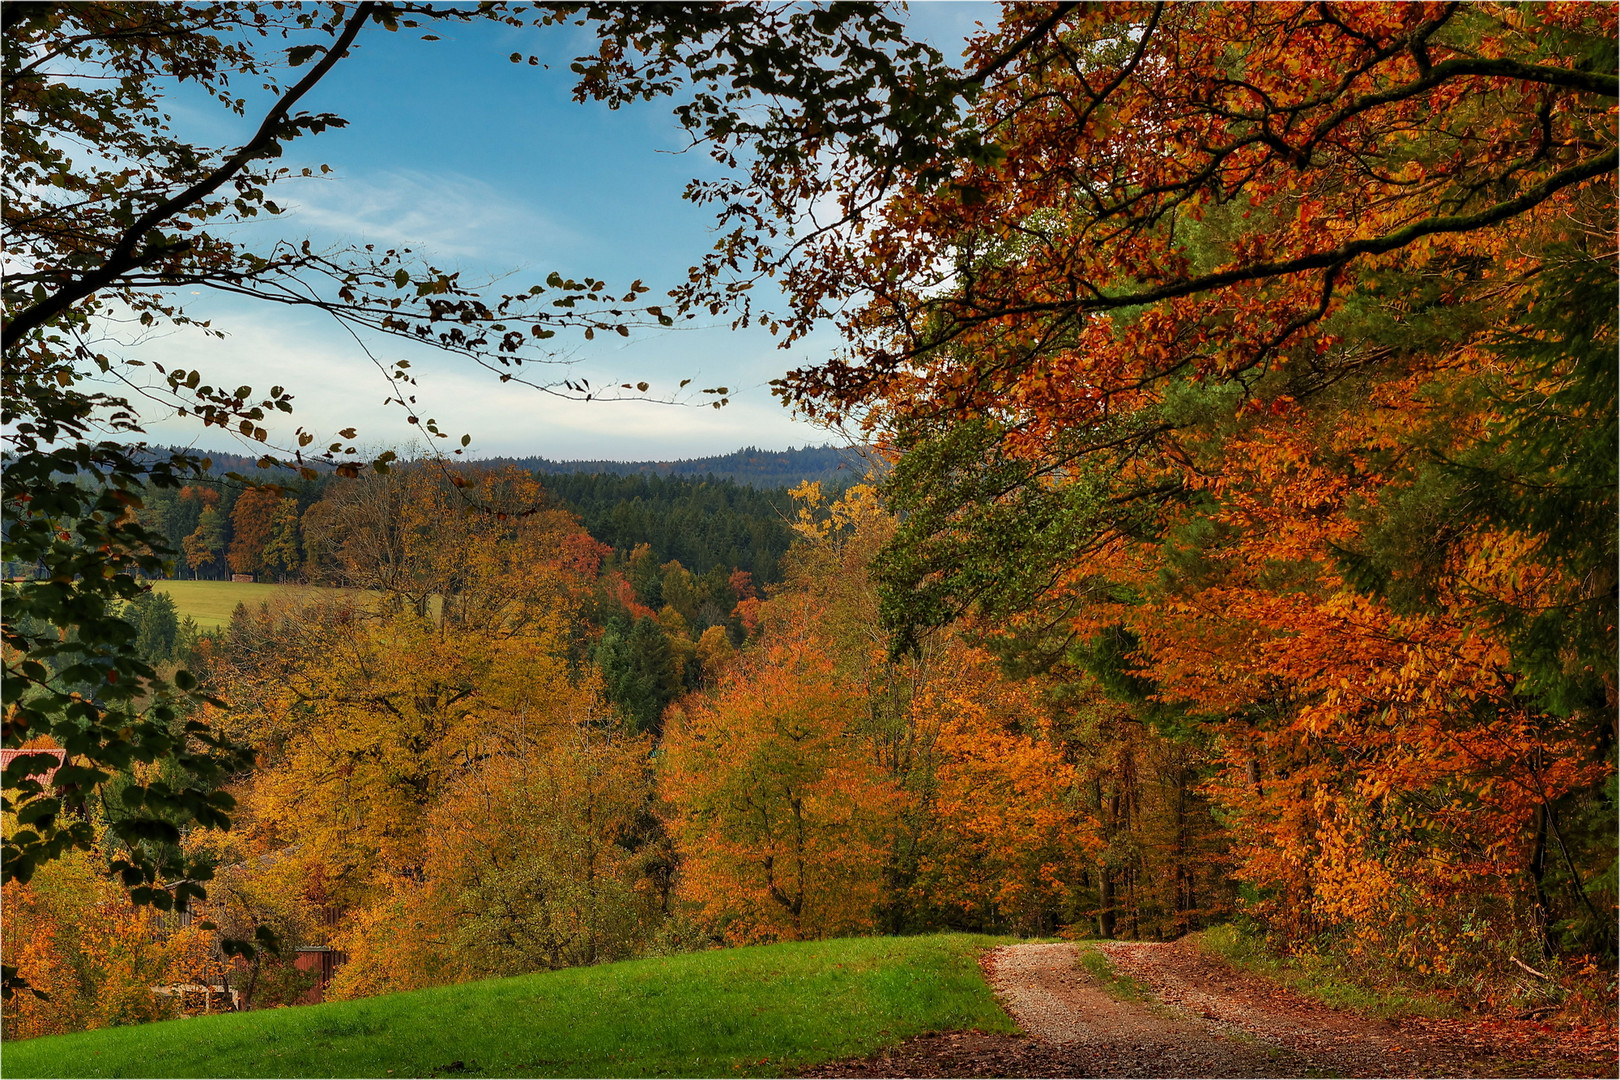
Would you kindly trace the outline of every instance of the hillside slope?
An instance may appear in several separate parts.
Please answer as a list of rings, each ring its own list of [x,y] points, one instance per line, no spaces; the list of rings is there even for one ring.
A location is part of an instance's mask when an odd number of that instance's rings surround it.
[[[961,935],[850,939],[721,950],[530,975],[316,1006],[200,1017],[6,1044],[6,1077],[476,1076],[770,1076],[818,1062],[863,1055],[923,1032],[970,1028],[1007,1032],[1014,1030],[983,979],[977,956],[1001,939]]]
[[[542,457],[492,457],[479,460],[493,464],[512,464],[541,476],[567,473],[665,476],[727,480],[754,487],[790,487],[808,479],[840,487],[861,480],[874,463],[865,449],[826,446],[765,450],[749,446],[724,455],[663,461],[569,460],[555,461]]]

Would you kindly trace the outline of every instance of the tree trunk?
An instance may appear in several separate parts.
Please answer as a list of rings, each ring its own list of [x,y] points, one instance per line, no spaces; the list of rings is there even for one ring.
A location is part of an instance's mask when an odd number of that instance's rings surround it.
[[[1549,904],[1544,885],[1547,827],[1546,807],[1538,805],[1534,814],[1534,843],[1528,871],[1532,879],[1535,899],[1534,920],[1541,945],[1544,959],[1550,959],[1554,954],[1554,947],[1550,935],[1550,923]]]
[[[1115,919],[1114,906],[1115,898],[1113,874],[1105,862],[1099,869],[1100,895],[1100,908],[1098,914],[1098,931],[1101,938],[1112,939],[1115,934]]]

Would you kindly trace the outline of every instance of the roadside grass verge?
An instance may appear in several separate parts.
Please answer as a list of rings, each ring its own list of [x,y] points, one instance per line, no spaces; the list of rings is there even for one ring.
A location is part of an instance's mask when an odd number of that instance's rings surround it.
[[[485,981],[317,1006],[199,1017],[6,1044],[6,1077],[346,1077],[529,1076],[544,1077],[773,1076],[826,1060],[864,1055],[925,1032],[967,1029],[1012,1033],[1016,1027],[996,1002],[977,965],[979,952],[1009,940],[976,935],[936,935],[927,937],[842,939],[711,951]]]
[[[1332,1007],[1386,1019],[1409,1017],[1445,1018],[1461,1015],[1455,1003],[1420,988],[1398,985],[1376,985],[1345,970],[1345,966],[1331,958],[1281,956],[1269,949],[1264,941],[1229,924],[1204,929],[1197,937],[1197,949],[1238,969],[1264,976],[1302,996]]]
[[[1118,1001],[1135,1004],[1151,1004],[1157,1001],[1150,989],[1131,977],[1118,974],[1107,957],[1093,945],[1079,944],[1078,949],[1078,959],[1081,967],[1094,977],[1110,997]]]
[[[160,580],[152,582],[153,589],[167,594],[173,601],[179,616],[192,618],[201,630],[213,630],[227,625],[237,605],[245,604],[252,608],[261,603],[278,599],[313,599],[336,594],[339,590],[315,586],[217,581]]]

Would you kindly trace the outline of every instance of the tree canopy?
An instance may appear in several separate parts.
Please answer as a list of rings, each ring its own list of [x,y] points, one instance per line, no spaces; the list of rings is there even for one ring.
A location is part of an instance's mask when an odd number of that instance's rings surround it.
[[[900,24],[878,7],[844,4],[810,10],[748,5],[450,5],[365,3],[283,7],[277,4],[7,4],[3,13],[4,371],[0,410],[7,445],[5,562],[35,571],[5,586],[5,745],[56,743],[73,757],[56,780],[72,798],[138,763],[173,763],[171,778],[124,788],[130,814],[112,824],[122,846],[118,864],[134,898],[168,907],[200,894],[205,868],[185,862],[174,843],[184,825],[224,826],[231,805],[219,781],[243,759],[193,716],[201,700],[188,673],[165,677],[134,653],[132,627],[115,615],[175,553],[135,516],[142,487],[179,488],[201,465],[193,454],[154,455],[139,444],[143,407],[105,382],[133,384],[141,361],[124,356],[96,330],[104,320],[224,332],[188,314],[180,297],[196,288],[324,313],[358,333],[428,342],[513,381],[572,398],[648,391],[648,387],[601,388],[542,372],[555,334],[623,332],[636,321],[667,325],[701,299],[684,295],[668,308],[648,302],[647,286],[552,272],[525,289],[481,293],[413,251],[275,241],[258,247],[233,235],[231,225],[280,213],[273,186],[292,177],[276,163],[289,143],[344,125],[341,115],[301,111],[303,99],[367,35],[485,19],[536,32],[571,24],[590,27],[599,49],[575,61],[576,97],[609,103],[669,97],[680,123],[750,184],[782,174],[806,133],[875,151],[908,137],[917,118],[950,111],[950,91],[920,102],[903,90],[941,62],[933,49],[906,41]],[[287,388],[244,385],[233,375],[152,364],[156,386],[141,389],[187,417],[265,445],[266,417],[293,410]],[[6,837],[5,875],[25,881],[42,861],[91,842],[85,826],[29,773],[36,763],[23,756],[7,769],[5,805],[22,826]],[[237,147],[211,147],[192,140],[172,123],[165,104],[178,86],[199,89],[229,113],[248,115],[248,86],[262,86],[269,97],[252,137]],[[361,469],[352,427],[329,435],[298,429],[292,446],[267,447],[266,462],[307,468],[309,456],[328,459],[349,476]],[[395,404],[432,439],[449,438],[418,400],[406,362],[391,366]],[[704,279],[703,297],[741,295],[718,267]],[[726,387],[702,391],[723,405]]]
[[[860,418],[899,454],[890,492],[903,524],[878,561],[896,648],[910,646],[924,627],[971,619],[1011,657],[1044,671],[1081,673],[1159,724],[1210,737],[1227,774],[1214,784],[1232,813],[1238,874],[1262,892],[1262,909],[1302,939],[1346,925],[1400,953],[1433,957],[1502,880],[1543,936],[1543,947],[1613,952],[1613,829],[1615,729],[1615,19],[1613,9],[1551,5],[1015,5],[971,46],[980,61],[1014,54],[971,101],[973,125],[995,149],[980,161],[940,158],[884,180],[885,198],[796,268],[793,332],[848,300],[846,355],[789,373],[779,391],[813,412]],[[871,190],[878,174],[857,168],[831,174],[836,191]]]

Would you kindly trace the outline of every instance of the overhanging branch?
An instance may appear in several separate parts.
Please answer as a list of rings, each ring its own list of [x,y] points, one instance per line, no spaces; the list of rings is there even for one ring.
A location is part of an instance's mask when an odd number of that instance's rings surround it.
[[[71,306],[114,283],[123,273],[185,250],[169,242],[137,253],[137,247],[148,233],[179,212],[208,197],[274,144],[291,108],[325,76],[350,47],[361,29],[379,7],[374,3],[362,1],[322,59],[272,106],[252,139],[207,176],[147,211],[125,230],[100,269],[68,281],[54,293],[20,310],[5,323],[2,348],[9,352],[35,330],[68,310]]]

